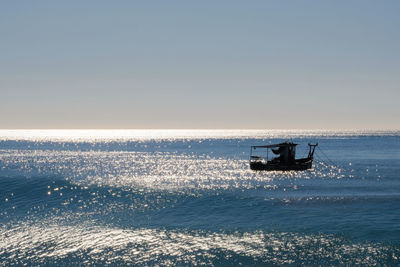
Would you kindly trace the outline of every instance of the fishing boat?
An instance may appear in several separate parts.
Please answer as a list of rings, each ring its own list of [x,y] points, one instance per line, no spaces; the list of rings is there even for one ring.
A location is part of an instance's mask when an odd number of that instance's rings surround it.
[[[316,147],[319,143],[313,144],[308,143],[309,149],[308,155],[306,158],[302,158],[296,159],[295,157],[297,144],[290,142],[284,142],[282,143],[269,145],[259,146],[251,146],[250,159],[250,169],[258,171],[297,171],[311,169],[313,161],[314,153]]]

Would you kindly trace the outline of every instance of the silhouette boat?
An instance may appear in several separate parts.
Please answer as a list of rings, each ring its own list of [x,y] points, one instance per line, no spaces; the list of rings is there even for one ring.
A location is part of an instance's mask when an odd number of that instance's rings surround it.
[[[290,142],[284,142],[282,143],[269,145],[259,146],[251,146],[250,159],[250,169],[258,171],[289,171],[294,170],[294,171],[311,169],[312,167],[314,152],[316,147],[319,143],[313,144],[308,143],[309,149],[308,155],[306,158],[302,158],[296,159],[295,157],[297,144]],[[270,157],[271,151],[272,153],[271,160]]]

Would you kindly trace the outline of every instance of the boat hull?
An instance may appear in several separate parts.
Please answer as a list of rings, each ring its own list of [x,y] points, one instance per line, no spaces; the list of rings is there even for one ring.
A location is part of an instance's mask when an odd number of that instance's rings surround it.
[[[250,168],[251,170],[262,171],[298,171],[310,169],[312,168],[312,164],[313,160],[308,158],[306,159],[299,159],[294,162],[295,163],[289,164],[273,163],[269,162],[253,161],[250,162]]]

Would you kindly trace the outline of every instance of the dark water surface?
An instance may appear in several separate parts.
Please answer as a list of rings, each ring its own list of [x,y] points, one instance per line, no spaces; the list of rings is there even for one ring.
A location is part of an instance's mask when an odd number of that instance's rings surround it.
[[[282,265],[400,265],[400,132],[275,131],[17,131],[4,131],[0,132],[0,265],[66,265],[77,264],[189,266],[194,265],[228,266],[241,264],[247,266]],[[299,157],[305,154],[308,142],[318,142],[322,151],[316,150],[316,162],[313,170],[300,172],[253,172],[248,169],[249,146],[279,142],[292,139],[299,144],[297,153]]]

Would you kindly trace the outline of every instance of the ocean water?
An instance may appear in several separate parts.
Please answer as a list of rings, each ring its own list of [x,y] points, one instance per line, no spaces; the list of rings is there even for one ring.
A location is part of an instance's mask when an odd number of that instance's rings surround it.
[[[289,266],[364,265],[400,265],[400,132],[338,131],[205,130],[59,131],[14,131],[0,130],[0,266],[19,265],[126,265],[149,266],[264,266],[285,265]],[[256,172],[249,170],[248,162],[250,146],[275,143],[291,139],[298,143],[297,154],[299,158],[307,152],[307,142],[319,142],[313,170],[297,172]]]

